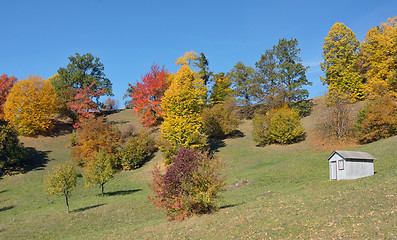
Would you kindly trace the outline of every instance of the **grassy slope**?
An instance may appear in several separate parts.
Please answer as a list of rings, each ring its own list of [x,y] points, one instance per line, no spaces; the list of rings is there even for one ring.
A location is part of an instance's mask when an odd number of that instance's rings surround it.
[[[328,181],[328,164],[326,160],[332,149],[341,146],[330,146],[326,150],[313,133],[320,114],[319,104],[311,116],[302,120],[309,133],[305,142],[287,146],[274,145],[261,148],[256,147],[251,137],[251,126],[249,121],[242,122],[240,129],[245,137],[225,140],[225,146],[219,148],[216,155],[226,161],[225,173],[231,186],[230,190],[224,193],[220,211],[213,214],[196,217],[180,222],[169,222],[165,220],[165,214],[160,210],[156,210],[147,199],[151,177],[150,172],[154,163],[161,160],[161,153],[143,167],[132,172],[120,172],[114,180],[105,185],[105,191],[109,193],[105,198],[98,197],[100,190],[96,188],[84,188],[82,178],[73,193],[70,204],[73,213],[67,214],[63,198],[47,197],[43,192],[42,182],[44,174],[54,165],[69,159],[70,150],[66,148],[68,136],[40,138],[35,139],[23,138],[25,145],[43,151],[47,151],[48,161],[44,168],[39,167],[25,174],[4,177],[0,182],[0,239],[118,239],[123,238],[158,239],[195,238],[214,239],[251,238],[255,239],[270,238],[383,238],[397,238],[396,200],[397,184],[397,136],[364,146],[357,146],[351,149],[369,152],[378,159],[375,163],[375,175],[367,178],[345,181]],[[130,111],[122,111],[107,118],[119,124],[121,130],[129,123],[136,124],[137,120]],[[245,180],[250,184],[237,186],[233,183]]]

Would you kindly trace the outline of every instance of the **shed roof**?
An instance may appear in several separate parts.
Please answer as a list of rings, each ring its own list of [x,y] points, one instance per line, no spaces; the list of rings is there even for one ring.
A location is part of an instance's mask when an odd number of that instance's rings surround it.
[[[369,154],[365,152],[351,151],[349,151],[335,150],[329,157],[327,160],[331,160],[329,159],[336,153],[342,157],[347,160],[348,159],[357,160],[361,159],[362,160],[375,160],[376,158]]]

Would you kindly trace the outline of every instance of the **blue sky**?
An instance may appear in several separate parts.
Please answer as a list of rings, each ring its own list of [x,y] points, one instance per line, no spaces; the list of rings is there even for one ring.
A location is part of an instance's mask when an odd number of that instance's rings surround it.
[[[1,33],[0,42],[0,74],[5,73],[23,79],[32,74],[47,78],[55,74],[60,67],[65,67],[69,62],[68,57],[77,53],[92,53],[95,57],[99,57],[105,68],[105,73],[113,84],[114,97],[124,106],[123,96],[128,87],[128,83],[135,84],[154,62],[164,66],[171,72],[175,72],[179,69],[173,62],[187,51],[204,52],[209,61],[210,70],[214,72],[227,72],[239,61],[252,66],[260,59],[260,55],[277,43],[280,38],[296,38],[299,43],[303,64],[310,67],[307,76],[314,86],[307,87],[312,98],[321,95],[327,90],[318,77],[322,74],[319,64],[322,60],[322,43],[334,22],[342,22],[356,33],[358,39],[362,41],[370,28],[376,26],[397,14],[397,0],[385,1],[252,1],[248,0],[242,1],[124,1],[119,0],[107,1],[42,1],[0,0],[0,25]]]

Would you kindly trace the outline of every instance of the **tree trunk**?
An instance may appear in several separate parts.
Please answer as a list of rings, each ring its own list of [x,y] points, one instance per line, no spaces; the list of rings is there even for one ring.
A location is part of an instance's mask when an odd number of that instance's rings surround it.
[[[69,212],[69,208],[68,197],[66,194],[65,198],[66,198],[67,212],[68,214]]]
[[[104,184],[101,184],[102,196],[103,198],[104,196]]]

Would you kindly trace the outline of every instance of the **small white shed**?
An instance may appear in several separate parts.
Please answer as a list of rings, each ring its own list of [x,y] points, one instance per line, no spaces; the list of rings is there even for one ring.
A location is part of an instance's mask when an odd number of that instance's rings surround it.
[[[335,150],[328,158],[329,163],[330,175],[330,180],[353,179],[374,175],[374,167],[373,163],[376,158],[365,152]]]

